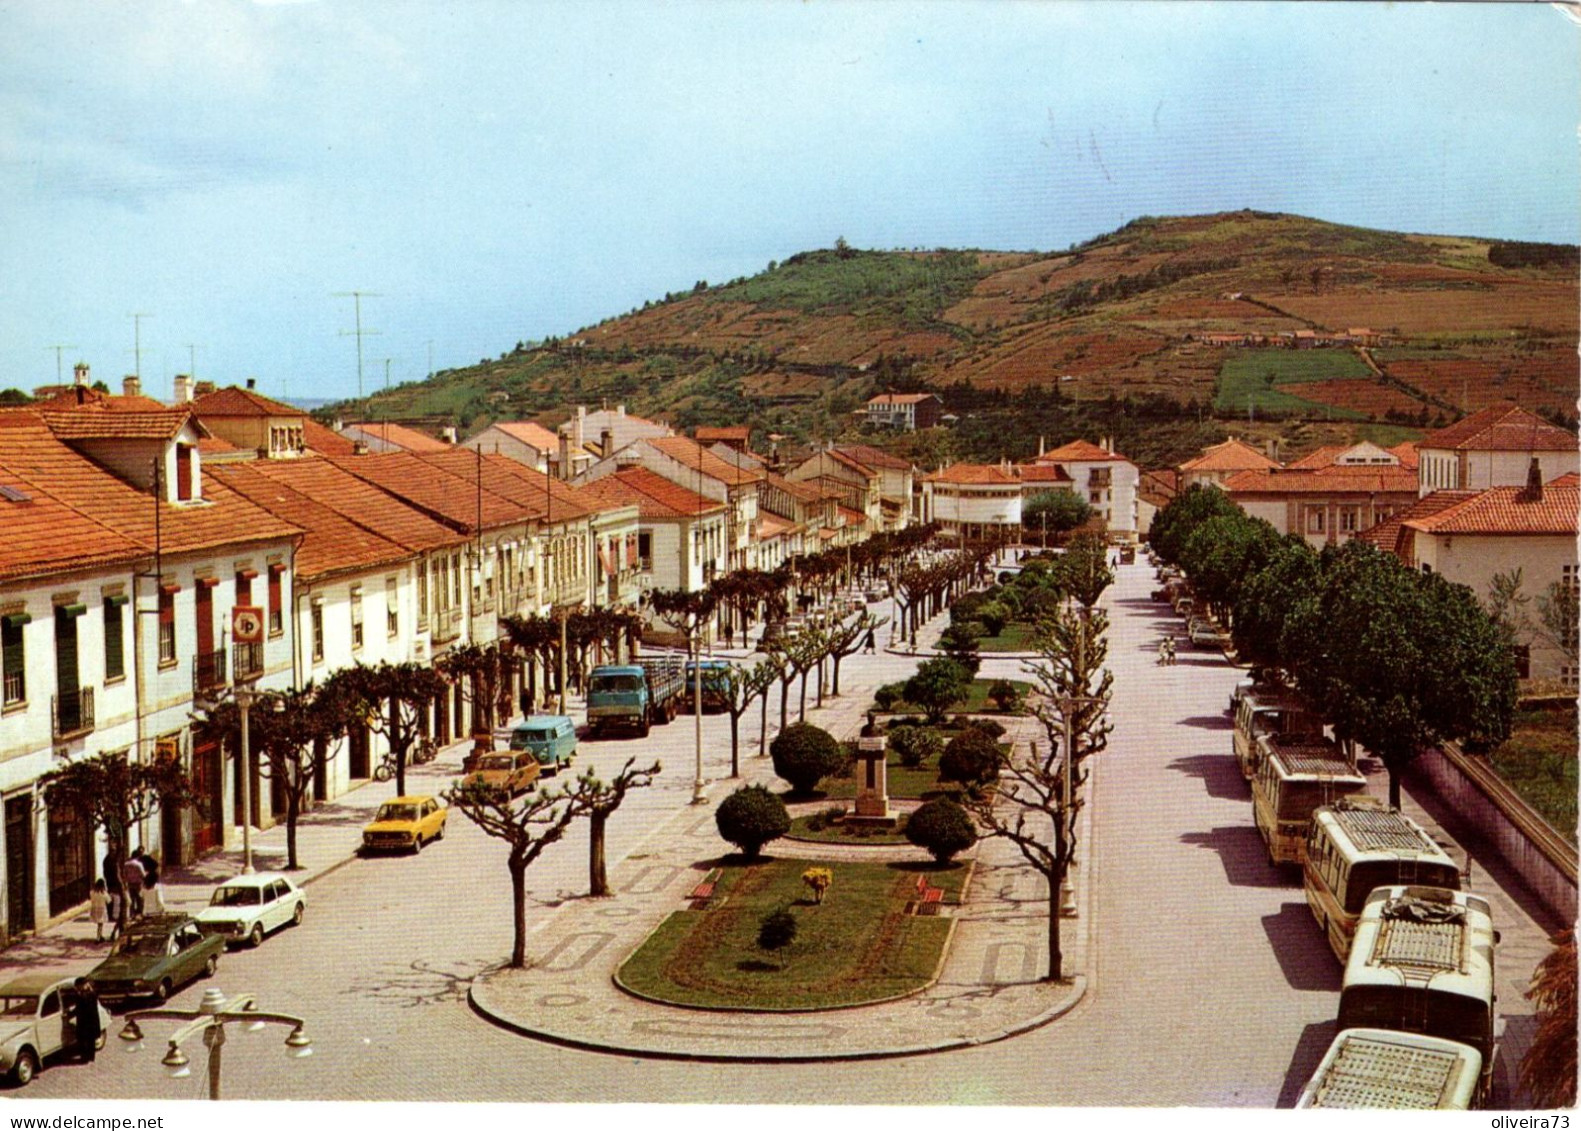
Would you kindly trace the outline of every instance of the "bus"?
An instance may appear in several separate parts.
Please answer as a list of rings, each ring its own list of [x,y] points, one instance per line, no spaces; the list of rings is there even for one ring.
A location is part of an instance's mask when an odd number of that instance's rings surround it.
[[[1362,1108],[1468,1110],[1475,1099],[1482,1074],[1482,1056],[1475,1048],[1459,1042],[1411,1033],[1362,1028],[1340,1031],[1297,1100],[1296,1108],[1364,1109]]]
[[[1322,722],[1318,716],[1306,709],[1304,702],[1296,692],[1283,688],[1254,688],[1241,694],[1235,706],[1232,748],[1243,776],[1249,782],[1255,779],[1263,754],[1258,741],[1264,735],[1322,734]]]
[[[1454,860],[1421,826],[1397,810],[1389,809],[1373,799],[1357,797],[1317,809],[1313,813],[1305,850],[1303,882],[1307,903],[1340,963],[1346,962],[1362,907],[1374,888],[1411,883],[1452,890],[1460,888],[1460,872]]]
[[[1495,945],[1498,940],[1487,900],[1471,893],[1421,885],[1397,885],[1375,890],[1364,903],[1342,982],[1337,1028],[1378,1028],[1423,1035],[1466,1044],[1476,1050],[1482,1060],[1476,1102],[1485,1103],[1490,1093],[1498,1032],[1495,985]]]
[[[1265,841],[1272,863],[1303,863],[1308,828],[1314,811],[1339,799],[1365,793],[1367,780],[1352,766],[1332,741],[1307,737],[1287,740],[1265,735],[1262,760],[1252,784],[1255,822]]]

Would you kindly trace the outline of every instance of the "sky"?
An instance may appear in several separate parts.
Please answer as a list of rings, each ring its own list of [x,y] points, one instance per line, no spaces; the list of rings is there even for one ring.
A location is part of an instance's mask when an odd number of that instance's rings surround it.
[[[843,236],[852,246],[1058,250],[1139,217],[1258,208],[1383,229],[1581,243],[1581,38],[1576,10],[1534,3],[1444,4],[870,0],[542,3],[193,0],[0,0],[0,388],[49,384],[80,359],[113,388],[139,368],[145,392],[168,399],[175,373],[231,384],[251,376],[271,396],[338,397],[358,394],[354,291],[360,291],[366,390],[499,355],[519,342],[568,333],[705,280],[722,282]]]

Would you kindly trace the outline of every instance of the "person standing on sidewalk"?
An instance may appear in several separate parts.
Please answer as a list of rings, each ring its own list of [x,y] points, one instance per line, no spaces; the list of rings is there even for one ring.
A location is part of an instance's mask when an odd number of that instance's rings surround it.
[[[145,876],[144,869],[135,852],[121,865],[120,875],[128,907],[127,918],[143,916],[144,908],[142,893]]]
[[[100,878],[94,881],[90,894],[90,921],[96,926],[96,941],[104,942],[104,927],[109,918],[110,897],[104,880]]]
[[[121,916],[121,906],[124,895],[119,869],[112,852],[106,854],[102,862],[103,877],[109,897],[108,916],[112,926],[110,937],[114,939],[118,933]]]
[[[75,1050],[78,1058],[82,1063],[94,1063],[102,1031],[99,1013],[99,999],[91,981],[86,977],[77,977],[74,983],[71,1007]]]
[[[140,846],[135,854],[145,873],[143,887],[144,905],[150,914],[163,914],[165,910],[160,883],[160,869],[157,861]]]
[[[863,645],[863,652],[869,654],[874,654],[876,646],[875,633],[871,628],[867,630]]]

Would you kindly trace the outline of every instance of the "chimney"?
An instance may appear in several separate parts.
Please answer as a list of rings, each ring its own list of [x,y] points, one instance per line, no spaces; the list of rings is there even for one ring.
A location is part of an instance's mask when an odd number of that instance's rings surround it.
[[[569,479],[571,474],[571,454],[572,450],[571,437],[564,426],[559,434],[559,453],[558,457],[559,465],[557,477],[563,479]],[[576,424],[579,428],[579,420]]]
[[[586,407],[579,404],[573,423],[573,428],[571,438],[573,447],[579,451],[583,448],[585,440]]]
[[[123,395],[130,397],[141,395],[141,387],[139,378],[133,375],[129,375],[123,378]],[[87,367],[81,367],[85,370]]]
[[[1046,450],[1045,445],[1045,437],[1040,434],[1038,442],[1038,457],[1040,458],[1044,455]]]
[[[1519,501],[1526,502],[1541,502],[1543,498],[1543,482],[1539,459],[1534,456],[1530,461],[1526,485],[1519,495]]]
[[[368,454],[369,448],[367,442],[362,440],[354,440],[352,446],[352,455],[359,456]]]
[[[441,439],[448,444],[454,445],[458,444],[457,431],[454,426],[447,426],[441,429]]]
[[[245,388],[249,391],[256,391],[256,377],[248,377],[245,381]]]
[[[193,395],[192,381],[189,376],[178,374],[174,379],[174,403],[178,405],[191,403]]]
[[[198,396],[207,395],[215,392],[217,387],[214,382],[206,380],[199,380],[194,383],[192,387],[193,394]]]
[[[1278,455],[1278,447],[1279,441],[1276,439],[1270,439],[1265,442],[1265,454],[1267,458],[1275,462],[1279,462]]]
[[[74,367],[74,385],[85,387],[90,385],[90,368],[88,364],[83,362],[78,362]]]
[[[605,428],[601,430],[599,448],[602,457],[607,458],[613,454],[614,444],[614,436],[613,431],[609,428]]]

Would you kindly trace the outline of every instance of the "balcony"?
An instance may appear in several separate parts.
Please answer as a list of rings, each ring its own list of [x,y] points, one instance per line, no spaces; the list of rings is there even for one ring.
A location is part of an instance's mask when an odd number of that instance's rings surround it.
[[[236,643],[234,647],[234,660],[233,679],[237,682],[258,679],[264,672],[264,645],[260,643]]]
[[[460,634],[462,619],[462,610],[458,607],[435,611],[432,621],[432,639],[435,644],[457,639]]]
[[[193,682],[194,694],[221,688],[227,685],[227,650],[222,647],[210,652],[197,654],[193,661]]]
[[[53,697],[51,701],[54,739],[60,740],[91,732],[95,726],[94,688],[83,687]]]

